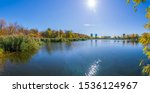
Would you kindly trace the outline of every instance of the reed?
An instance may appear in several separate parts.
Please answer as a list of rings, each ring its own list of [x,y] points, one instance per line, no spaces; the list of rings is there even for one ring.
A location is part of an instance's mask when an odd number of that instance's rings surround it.
[[[3,49],[4,52],[23,52],[33,50],[35,50],[39,48],[40,42],[32,38],[26,36],[18,35],[13,35],[9,36],[1,36],[0,39],[0,48]]]
[[[3,55],[3,51],[4,52],[2,48],[0,48],[0,57],[4,56]]]

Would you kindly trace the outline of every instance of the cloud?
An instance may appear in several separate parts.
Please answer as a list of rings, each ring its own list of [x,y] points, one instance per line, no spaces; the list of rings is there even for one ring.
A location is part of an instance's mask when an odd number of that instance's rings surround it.
[[[94,27],[96,25],[92,24],[84,24],[85,27]]]

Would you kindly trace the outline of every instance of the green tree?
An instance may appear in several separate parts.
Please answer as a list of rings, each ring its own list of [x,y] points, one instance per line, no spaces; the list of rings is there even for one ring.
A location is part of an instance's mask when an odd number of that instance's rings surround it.
[[[63,30],[61,30],[59,31],[60,35],[60,38],[63,38],[64,37],[64,33]]]
[[[53,34],[51,29],[49,28],[44,32],[42,32],[43,37],[50,38],[52,38],[52,34]]]
[[[46,32],[47,37],[50,38],[52,37],[52,31],[49,27]]]
[[[72,38],[73,36],[73,35],[72,31],[66,31],[66,38]]]

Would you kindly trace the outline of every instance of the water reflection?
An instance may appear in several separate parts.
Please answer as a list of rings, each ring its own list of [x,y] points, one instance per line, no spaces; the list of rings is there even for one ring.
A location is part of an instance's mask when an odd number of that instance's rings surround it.
[[[3,74],[4,70],[5,72],[5,67],[6,67],[8,62],[15,65],[19,64],[17,65],[21,64],[25,64],[29,63],[32,57],[36,54],[38,50],[34,51],[24,52],[20,52],[16,53],[18,52],[14,53],[9,53],[5,54],[5,57],[0,58],[0,74]]]
[[[98,39],[91,39],[90,41],[92,42],[90,43],[92,47],[97,47],[98,45]]]
[[[91,38],[90,43],[93,48],[93,39],[92,40]]]
[[[120,75],[141,75],[141,72],[137,70],[139,62],[140,57],[141,59],[142,52],[142,48],[140,45],[135,47],[131,47],[136,45],[136,41],[135,43],[121,40],[98,40],[100,39],[94,40],[95,39],[92,40],[82,41],[63,43],[46,43],[42,46],[40,50],[35,52],[31,51],[27,53],[15,53],[5,57],[6,58],[0,58],[0,75],[45,75],[49,76],[54,75],[58,76],[67,75],[67,76],[74,75],[79,76],[77,75],[96,76],[104,76],[109,75],[107,76]],[[129,66],[130,70],[126,70]],[[122,45],[126,45],[123,48]],[[99,58],[101,59],[96,59]]]
[[[92,47],[97,47],[99,43],[103,43],[101,44],[105,43],[109,43],[120,44],[122,44],[123,46],[128,45],[136,46],[140,43],[138,41],[130,40],[105,40],[97,39],[93,39],[89,41],[91,42],[90,43]]]
[[[122,43],[124,45],[131,45],[135,46],[139,44],[139,42],[138,41],[130,40],[114,40],[114,43]]]
[[[67,51],[71,50],[76,47],[72,42],[68,42],[64,43],[45,43],[45,46],[44,44],[43,49],[50,54],[51,53],[57,51],[62,51],[67,50]],[[45,50],[45,49],[46,49],[47,50]]]
[[[0,58],[0,72],[2,73],[3,72],[5,67],[6,61],[5,59]]]
[[[126,44],[130,44],[134,46],[138,45],[138,41],[127,40],[126,43]]]
[[[97,42],[99,41],[95,40],[95,45],[97,48]]]
[[[29,62],[32,57],[33,56],[38,52],[36,51],[30,51],[28,52],[18,52],[12,53],[8,54],[10,53],[5,54],[5,57],[1,58],[0,63],[3,64],[1,63],[6,63],[7,61],[12,63],[15,64],[24,64]]]
[[[87,76],[95,76],[98,71],[100,68],[100,63],[103,62],[99,59],[93,62],[93,63],[89,68],[87,72],[87,73],[84,74]]]

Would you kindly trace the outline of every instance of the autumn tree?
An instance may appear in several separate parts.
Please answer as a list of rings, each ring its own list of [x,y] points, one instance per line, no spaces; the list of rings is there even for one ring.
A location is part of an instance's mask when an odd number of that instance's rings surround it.
[[[0,30],[4,29],[6,25],[6,23],[4,19],[1,19],[0,22]]]
[[[147,55],[148,59],[150,59],[150,45],[149,47],[150,43],[150,33],[146,33],[142,34],[142,35],[140,39],[140,41],[144,46],[143,50],[146,55]],[[140,66],[144,67],[143,68],[142,72],[146,74],[146,75],[150,75],[150,64],[142,65],[141,64],[144,62],[142,61],[141,60],[140,65]],[[146,17],[149,21],[148,20],[147,25],[146,23],[144,27],[147,29],[150,29],[150,5],[146,10]],[[135,3],[134,8],[137,12],[136,5],[137,7],[140,3],[147,2],[147,0],[133,0],[134,4]],[[131,0],[127,0],[128,2],[129,4]]]
[[[6,23],[4,19],[1,19],[0,22],[0,35],[6,34],[5,33],[5,29]]]
[[[72,31],[66,31],[66,38],[72,38],[73,34]]]
[[[45,33],[45,34],[47,38],[51,38],[52,36],[52,30],[49,28],[48,28]]]
[[[29,36],[32,37],[36,37],[37,38],[41,36],[38,30],[36,29],[30,29],[30,31]]]

